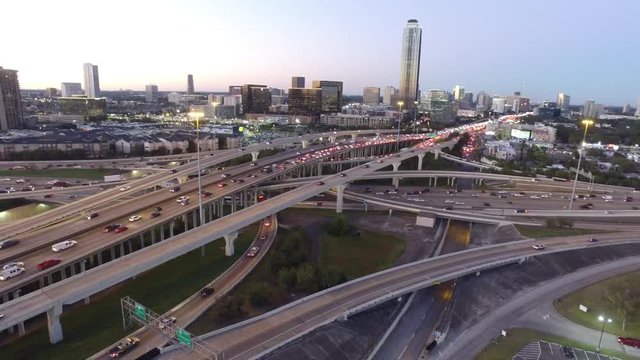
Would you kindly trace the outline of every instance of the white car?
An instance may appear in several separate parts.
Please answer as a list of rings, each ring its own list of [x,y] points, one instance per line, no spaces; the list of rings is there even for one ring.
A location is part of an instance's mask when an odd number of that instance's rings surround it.
[[[541,250],[545,249],[545,245],[540,243],[537,243],[532,246],[533,249],[537,250]]]
[[[128,185],[123,187],[122,187],[118,190],[122,191],[126,191],[132,188],[132,187]]]
[[[3,265],[2,270],[6,270],[15,267],[24,267],[24,262],[10,262]]]
[[[445,200],[445,202],[446,204],[455,203],[455,201],[450,199],[449,199]]]
[[[536,195],[531,195],[530,198],[533,199],[540,199],[540,196]]]
[[[189,200],[189,197],[187,196],[182,196],[178,198],[177,198],[176,202],[184,202]]]
[[[130,223],[131,222],[134,222],[142,219],[143,218],[139,215],[134,215],[129,218]]]
[[[77,241],[73,240],[68,240],[52,245],[52,250],[55,252],[59,252],[67,249],[76,245],[77,245]]]
[[[170,317],[162,320],[163,321],[159,324],[159,328],[161,329],[165,329],[167,327],[172,325],[176,323],[177,320],[176,317]]]

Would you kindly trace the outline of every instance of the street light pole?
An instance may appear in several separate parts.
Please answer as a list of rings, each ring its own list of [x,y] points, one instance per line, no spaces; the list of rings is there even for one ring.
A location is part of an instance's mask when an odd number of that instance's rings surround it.
[[[602,337],[603,339],[603,334],[606,323],[611,323],[612,321],[612,319],[611,318],[607,318],[605,322],[605,316],[601,315],[598,318],[598,320],[602,322],[602,325],[600,337],[596,352],[599,353],[601,345]]]
[[[199,212],[199,226],[202,226],[204,223],[204,215],[202,201],[202,190],[201,175],[202,169],[201,171],[200,156],[200,142],[199,144],[200,138],[199,119],[204,113],[192,112],[189,115],[196,118],[196,132],[197,138],[196,142],[197,152],[197,165],[198,177],[197,175],[198,183],[198,190]],[[204,253],[204,247],[203,250]]]
[[[593,125],[593,120],[586,119],[581,122],[584,126],[585,124],[585,129],[580,149],[579,150],[579,158],[578,162],[571,195],[570,200],[569,206],[569,210],[572,210],[572,206],[575,195],[575,192],[579,175],[582,156],[584,149],[584,145],[586,140],[586,136],[589,125]]]
[[[404,102],[402,101],[398,101],[397,104],[399,107],[399,111],[400,113],[398,121],[397,138],[397,150],[399,151],[400,130],[400,127],[403,116],[402,109],[403,104],[404,106]]]
[[[416,134],[418,133],[417,120],[418,107],[419,101],[414,101],[414,125],[414,133]]]

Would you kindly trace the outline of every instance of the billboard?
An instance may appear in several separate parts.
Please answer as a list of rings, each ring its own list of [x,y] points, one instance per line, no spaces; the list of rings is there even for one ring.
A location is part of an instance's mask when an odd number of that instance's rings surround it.
[[[511,132],[511,136],[512,138],[525,139],[527,140],[531,138],[531,131],[529,130],[512,129]]]

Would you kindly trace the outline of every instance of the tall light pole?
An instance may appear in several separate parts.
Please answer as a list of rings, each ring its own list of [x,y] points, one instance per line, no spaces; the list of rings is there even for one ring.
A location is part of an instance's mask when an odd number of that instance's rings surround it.
[[[417,124],[417,119],[418,107],[419,101],[415,100],[417,101],[414,101],[414,131],[417,135],[418,131]]]
[[[403,104],[404,106],[404,102],[402,101],[398,101],[397,104],[399,108],[400,115],[399,116],[398,122],[397,139],[397,150],[399,150],[400,131],[400,127],[403,116],[402,109]]]
[[[605,317],[604,315],[600,315],[598,318],[599,321],[602,322],[602,325],[600,337],[596,352],[598,352],[600,351],[601,343],[603,335],[604,330],[606,323],[611,323],[612,321],[612,319],[607,317],[605,322]]]
[[[574,180],[572,191],[569,204],[569,210],[572,210],[572,204],[574,199],[575,193],[576,188],[579,175],[582,156],[584,149],[588,127],[594,123],[594,121],[590,119],[585,119],[580,122],[585,126],[585,128],[581,145],[579,149],[579,158],[577,166],[576,174]]]
[[[198,186],[199,215],[200,225],[201,227],[204,223],[204,215],[202,201],[202,192],[201,177],[200,154],[200,145],[199,141],[200,139],[199,120],[204,114],[201,112],[190,112],[189,116],[196,118],[196,129],[197,139],[196,144],[197,150]],[[202,248],[203,252],[204,252],[204,247]]]

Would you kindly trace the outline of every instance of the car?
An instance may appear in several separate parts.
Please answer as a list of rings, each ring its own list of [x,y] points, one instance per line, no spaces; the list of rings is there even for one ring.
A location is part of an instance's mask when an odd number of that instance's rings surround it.
[[[59,259],[49,259],[37,264],[37,269],[40,270],[44,270],[59,264],[63,261]]]
[[[269,227],[271,224],[271,222],[269,218],[265,218],[263,222],[264,226]]]
[[[43,198],[52,198],[55,196],[52,194],[47,194],[43,196],[45,197]]]
[[[118,227],[113,231],[116,233],[120,233],[125,231],[128,230],[128,227],[124,226],[120,226]]]
[[[158,206],[157,205],[154,209],[154,211],[159,212],[160,212],[164,209],[162,207]]]
[[[249,257],[255,257],[259,251],[260,249],[259,247],[255,247],[255,246],[250,248],[246,255]]]
[[[0,281],[4,281],[19,275],[25,272],[25,268],[22,266],[13,266],[8,268],[0,270]]]
[[[491,206],[491,204],[487,202],[485,202],[484,201],[483,206],[487,207]]]
[[[222,178],[226,178],[232,175],[228,173],[225,173],[221,175]]]
[[[164,329],[171,326],[176,323],[177,319],[177,318],[172,316],[164,319],[163,318],[160,324],[159,323],[159,328],[162,329]]]
[[[447,211],[453,210],[453,207],[447,206],[449,207],[445,207],[444,210],[449,210]]]
[[[87,220],[90,220],[94,218],[98,217],[98,213],[97,212],[93,212],[91,213],[90,213],[86,216]]]
[[[177,170],[176,169],[172,169],[171,168],[170,173],[173,174],[177,173]]]
[[[464,202],[460,202],[458,201],[453,204],[457,205],[464,205]]]
[[[326,184],[325,183],[321,181],[319,181],[315,184],[318,186],[322,186]]]
[[[142,219],[142,216],[138,215],[135,215],[131,216],[128,220],[130,221],[128,222],[133,222],[138,221]]]
[[[516,213],[525,213],[528,211],[525,209],[517,209],[513,211]]]
[[[451,199],[448,199],[444,201],[446,202],[444,203],[448,204],[455,203],[455,201]]]
[[[267,235],[265,234],[261,234],[259,238],[261,239],[259,240],[265,240],[267,239]]]
[[[189,197],[187,196],[179,196],[181,197],[177,198],[176,202],[181,202],[188,201],[189,199]]]
[[[546,248],[545,244],[537,243],[532,245],[532,248],[536,250],[542,250]]]
[[[606,209],[605,214],[614,214],[614,211],[607,210]]]
[[[258,163],[257,162],[253,162],[249,164],[251,165],[250,166],[254,167],[258,165]]]
[[[103,230],[103,232],[109,232],[113,231],[121,226],[120,224],[108,224]]]
[[[123,192],[124,191],[126,191],[132,188],[131,186],[127,185],[128,186],[121,187],[119,190]]]
[[[77,241],[73,240],[67,240],[55,244],[51,246],[52,251],[57,252],[59,252],[65,250],[74,246],[77,245]]]
[[[155,218],[161,216],[161,213],[159,212],[152,212],[150,215],[151,218]]]
[[[629,346],[637,348],[640,348],[640,340],[634,338],[624,337],[618,337],[617,340],[620,344]]]
[[[217,186],[220,188],[226,187],[228,185],[225,183],[219,183]]]
[[[133,349],[140,343],[140,339],[133,337],[129,337],[114,347],[109,350],[109,356],[113,358],[117,358],[122,356]]]
[[[205,197],[211,196],[212,194],[211,192],[203,190],[201,193],[202,196]]]
[[[76,196],[74,195],[68,195],[66,198],[71,200],[76,198]]]
[[[5,249],[16,245],[19,244],[19,240],[2,240],[4,241],[0,241],[0,249]]]
[[[171,188],[169,191],[173,193],[180,191],[180,187],[178,186]]]
[[[341,177],[345,177],[348,175],[345,173],[340,173],[339,176]]]
[[[375,162],[379,163],[381,163],[385,162],[381,159],[380,159]]]
[[[572,348],[571,348],[567,346],[562,346],[563,353],[565,358],[572,359],[576,356],[575,355]]]
[[[3,265],[2,270],[6,270],[15,267],[24,267],[24,262],[19,262],[19,261],[17,262],[10,262]]]
[[[590,242],[597,242],[598,240],[597,238],[591,237],[587,240]]]
[[[204,287],[200,292],[200,296],[204,298],[205,298],[213,294],[214,292],[214,288],[212,287]]]

